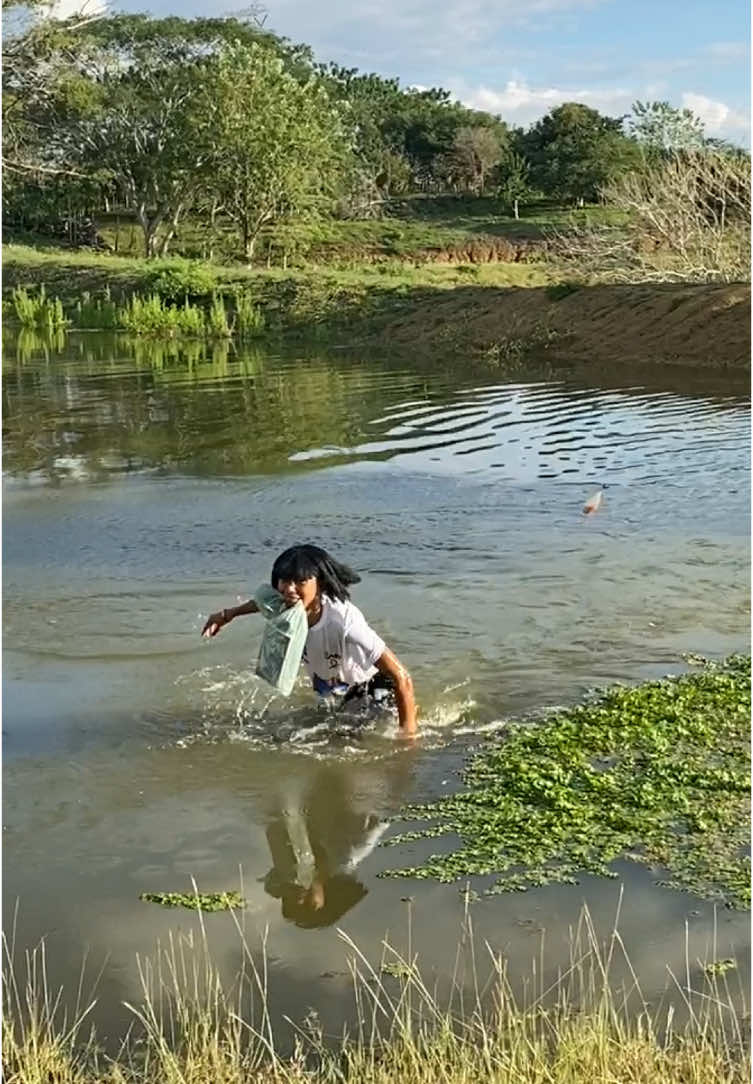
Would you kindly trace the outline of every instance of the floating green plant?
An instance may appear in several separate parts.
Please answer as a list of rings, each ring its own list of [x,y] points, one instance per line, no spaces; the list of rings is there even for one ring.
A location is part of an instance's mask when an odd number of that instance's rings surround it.
[[[245,900],[235,891],[216,893],[191,893],[159,892],[148,892],[140,894],[139,899],[146,902],[153,902],[165,907],[182,907],[207,912],[227,910],[242,908],[245,904]]]
[[[449,882],[475,875],[498,875],[485,894],[522,890],[555,882],[575,883],[580,873],[616,877],[612,864],[623,858],[662,870],[660,884],[720,900],[732,907],[750,906],[749,787],[750,657],[737,655],[685,675],[631,687],[613,687],[583,704],[536,721],[511,723],[500,739],[471,759],[462,777],[468,788],[428,805],[406,807],[404,819],[433,822],[418,831],[403,833],[386,841],[387,846],[455,833],[461,842],[448,852],[429,856],[421,865],[386,871],[382,876],[409,876]]]
[[[729,971],[737,969],[737,963],[735,959],[731,958],[725,958],[725,959],[714,961],[704,965],[703,969],[706,974],[712,977],[721,976]]]

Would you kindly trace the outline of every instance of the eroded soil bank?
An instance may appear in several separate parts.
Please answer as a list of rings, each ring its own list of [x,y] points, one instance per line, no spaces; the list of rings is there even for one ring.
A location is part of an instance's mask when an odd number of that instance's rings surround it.
[[[552,354],[583,362],[680,364],[714,368],[746,369],[750,367],[750,288],[746,285],[603,285],[578,287],[564,294],[566,287],[490,289],[463,286],[430,299],[421,298],[412,309],[382,325],[379,337],[394,346],[442,352],[467,348],[467,352],[505,358],[524,345],[544,347]]]

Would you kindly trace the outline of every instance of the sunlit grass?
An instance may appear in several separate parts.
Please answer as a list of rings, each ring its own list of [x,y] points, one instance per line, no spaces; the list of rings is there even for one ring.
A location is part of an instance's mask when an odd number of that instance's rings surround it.
[[[302,262],[339,260],[350,256],[364,259],[415,256],[432,250],[464,246],[478,238],[505,239],[533,242],[541,241],[550,229],[566,229],[574,225],[621,225],[626,217],[624,213],[602,205],[592,205],[579,209],[540,203],[522,207],[521,218],[515,219],[504,204],[493,197],[477,199],[450,198],[398,200],[387,206],[382,217],[362,220],[327,218],[278,224],[265,230],[257,243],[255,261],[283,266]],[[213,227],[203,220],[187,217],[181,222],[173,239],[171,252],[199,259],[213,258],[221,262],[238,260],[240,247],[238,235],[231,222],[218,215]],[[142,255],[143,237],[137,223],[122,216],[102,214],[98,221],[98,232],[105,242],[125,255]]]
[[[402,285],[467,285],[473,283],[501,286],[541,286],[556,280],[558,276],[549,265],[541,262],[509,263],[415,263],[411,260],[394,258],[375,263],[363,263],[351,257],[324,264],[313,263],[305,268],[251,268],[205,264],[213,288],[225,284],[288,280],[305,282],[309,277],[323,278],[331,283],[397,286]],[[70,268],[99,273],[103,287],[109,279],[121,279],[123,284],[140,288],[139,279],[154,273],[156,263],[142,258],[7,244],[3,246],[3,264],[12,277],[21,280],[26,272],[38,281],[41,273],[58,269],[62,278]],[[55,277],[45,279],[57,287]]]
[[[688,962],[682,977],[668,972],[669,990],[658,1009],[648,1007],[617,928],[601,941],[586,909],[571,937],[570,962],[552,985],[544,979],[543,959],[517,996],[503,957],[477,944],[466,912],[448,990],[443,993],[425,977],[411,948],[411,928],[405,953],[384,941],[380,959],[369,960],[348,934],[340,933],[353,988],[350,1028],[338,1036],[326,1035],[314,1009],[301,1021],[289,1021],[285,1036],[274,1027],[269,1002],[269,968],[266,939],[253,948],[234,914],[243,960],[236,982],[225,985],[211,959],[202,915],[198,935],[171,935],[153,959],[139,959],[140,998],[127,1004],[134,1022],[115,1055],[106,1057],[88,1023],[94,1001],[79,988],[71,1014],[66,1017],[62,992],[50,990],[44,944],[18,958],[12,940],[5,940],[4,1078],[17,1084],[94,1084],[99,1081],[139,1084],[336,1084],[469,1084],[486,1081],[508,1084],[741,1084],[749,1079],[749,1059],[740,1019],[745,1009],[742,992],[729,986],[727,970],[708,973],[702,961]],[[615,989],[613,974],[618,969],[629,978]]]
[[[151,261],[108,255],[6,245],[3,250],[6,287],[17,284],[26,289],[44,286],[49,296],[59,296],[75,327],[97,328],[92,319],[98,311],[108,317],[104,327],[120,326],[139,333],[148,330],[198,334],[198,317],[191,326],[189,318],[166,312],[164,302],[159,313],[143,305],[167,284],[172,291],[168,299],[174,304],[214,306],[216,322],[210,326],[214,335],[227,334],[216,298],[221,297],[226,309],[232,309],[236,333],[248,336],[276,334],[315,335],[346,326],[351,334],[368,336],[380,322],[402,315],[441,292],[444,296],[459,288],[483,290],[543,288],[561,280],[555,268],[543,263],[418,263],[397,259],[369,263],[351,259],[293,270],[232,267],[186,261]],[[112,303],[128,306],[129,315],[112,323]],[[186,283],[186,294],[175,294],[181,283]],[[136,294],[145,300],[133,302]]]

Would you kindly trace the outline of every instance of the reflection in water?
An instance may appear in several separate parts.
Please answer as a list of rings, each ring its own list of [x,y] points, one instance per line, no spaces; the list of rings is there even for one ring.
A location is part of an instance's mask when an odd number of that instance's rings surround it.
[[[572,375],[533,368],[512,378],[501,369],[473,374],[472,369],[433,363],[425,370],[399,362],[361,362],[343,357],[272,355],[251,344],[238,348],[230,341],[152,340],[111,335],[69,335],[63,344],[27,333],[7,338],[4,356],[5,473],[38,482],[105,479],[136,472],[183,470],[202,475],[306,472],[340,464],[398,460],[404,465],[464,474],[487,469],[513,481],[570,480],[621,481],[639,468],[643,483],[660,481],[668,455],[685,450],[686,443],[715,455],[748,422],[745,389],[694,374],[660,375],[655,372]]]
[[[299,796],[283,791],[280,795],[278,811],[265,829],[273,865],[264,879],[264,888],[272,896],[280,900],[282,916],[300,927],[309,928],[328,926],[337,921],[366,895],[368,890],[355,874],[358,866],[375,849],[389,822],[373,806],[368,794],[353,794],[352,779],[338,767],[331,765],[316,773],[305,793]]]
[[[31,328],[21,328],[15,336],[5,333],[3,338],[4,352],[4,365],[12,356],[13,343],[15,338],[15,360],[22,364],[29,362],[34,356],[41,356],[48,362],[52,356],[62,354],[67,344],[67,335],[64,329],[58,328],[44,332]]]

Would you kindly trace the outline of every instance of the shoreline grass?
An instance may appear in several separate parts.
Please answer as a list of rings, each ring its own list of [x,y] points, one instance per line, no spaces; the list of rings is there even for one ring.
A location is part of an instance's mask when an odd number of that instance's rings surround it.
[[[165,338],[226,339],[235,336],[242,339],[261,335],[265,327],[264,315],[247,296],[238,296],[232,310],[219,294],[213,292],[209,306],[191,303],[185,294],[182,304],[171,295],[167,299],[157,292],[145,295],[133,293],[124,304],[113,300],[109,288],[105,289],[104,296],[93,300],[86,291],[66,316],[60,297],[49,298],[43,283],[35,294],[24,287],[15,287],[12,296],[12,308],[22,331],[46,332],[49,336],[66,331],[115,331],[134,336],[153,336]]]
[[[548,984],[542,962],[517,996],[502,956],[476,944],[467,909],[447,993],[425,979],[411,946],[411,916],[405,953],[384,940],[380,959],[369,960],[350,936],[340,931],[352,985],[351,1025],[338,1036],[326,1035],[314,1008],[303,1021],[288,1020],[287,1054],[270,1014],[268,940],[252,949],[240,921],[232,914],[241,947],[242,966],[234,983],[224,985],[209,954],[204,916],[200,912],[197,934],[172,934],[154,958],[138,960],[140,1000],[125,1003],[134,1023],[112,1054],[106,1053],[89,1021],[97,999],[78,989],[74,1005],[67,1014],[63,992],[50,990],[44,943],[18,961],[14,943],[5,938],[3,1061],[7,1080],[17,1084],[239,1084],[463,1084],[479,1081],[524,1084],[741,1084],[750,1078],[749,1049],[742,1021],[745,994],[730,987],[727,967],[714,970],[713,961],[686,962],[686,974],[678,977],[668,970],[668,991],[658,1008],[648,1006],[619,934],[619,910],[610,936],[600,939],[586,907],[571,937],[569,964]],[[616,988],[611,974],[618,969],[628,977]]]
[[[160,261],[51,248],[42,250],[8,244],[3,249],[4,315],[12,289],[45,287],[49,296],[59,297],[70,318],[85,296],[93,307],[127,303],[132,296],[158,293],[165,303],[185,302],[208,309],[215,295],[238,314],[248,304],[258,312],[258,323],[248,334],[292,343],[331,340],[361,350],[451,359],[472,358],[492,367],[541,355],[570,364],[686,365],[701,368],[750,370],[750,286],[706,284],[599,284],[549,263],[468,263],[415,265],[401,259],[372,264],[354,261],[349,266],[315,265],[293,270],[249,268],[175,259]]]

